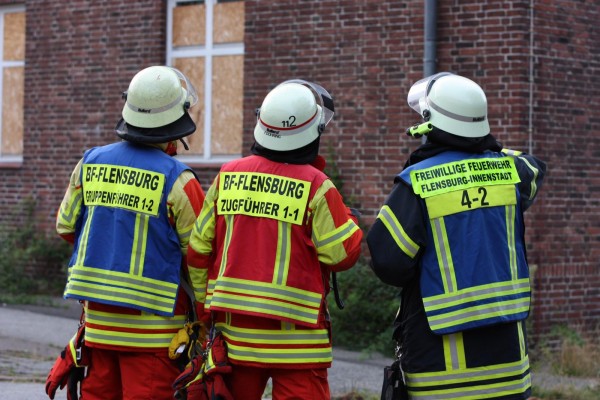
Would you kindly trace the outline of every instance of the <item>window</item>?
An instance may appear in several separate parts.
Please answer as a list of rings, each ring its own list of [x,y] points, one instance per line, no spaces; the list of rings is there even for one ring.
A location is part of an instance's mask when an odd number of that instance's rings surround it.
[[[179,1],[169,0],[167,18],[167,64],[181,70],[193,83],[198,93],[199,99],[198,104],[191,109],[191,115],[197,125],[196,133],[186,138],[190,146],[190,150],[179,157],[182,161],[194,163],[213,163],[223,162],[240,157],[242,150],[243,110],[244,18],[244,1],[207,0],[203,1]]]
[[[9,163],[22,162],[24,121],[24,70],[25,48],[25,7],[7,7],[0,9],[0,107],[0,165]]]

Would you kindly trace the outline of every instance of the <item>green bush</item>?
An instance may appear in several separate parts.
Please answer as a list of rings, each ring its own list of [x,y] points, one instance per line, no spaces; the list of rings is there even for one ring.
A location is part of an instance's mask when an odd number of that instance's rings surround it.
[[[334,294],[330,293],[328,297],[332,323],[333,344],[353,351],[376,352],[386,355],[393,355],[395,344],[392,339],[393,320],[399,305],[399,289],[383,284],[374,274],[365,261],[361,261],[351,269],[337,275],[341,296],[345,304],[344,309],[340,310],[335,304]]]
[[[35,219],[35,201],[26,198],[20,205],[22,223],[16,226],[0,225],[0,286],[3,290],[0,294],[0,301],[7,302],[27,302],[31,295],[39,294],[54,295],[60,293],[64,284],[64,272],[71,250],[71,246],[56,236],[50,237],[40,230]]]

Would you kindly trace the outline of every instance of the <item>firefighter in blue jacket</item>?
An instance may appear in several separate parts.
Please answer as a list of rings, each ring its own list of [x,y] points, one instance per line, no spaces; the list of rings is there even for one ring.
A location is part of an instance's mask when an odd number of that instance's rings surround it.
[[[367,236],[373,270],[384,283],[401,287],[401,304],[394,326],[394,338],[398,343],[401,369],[410,399],[527,399],[530,393],[531,379],[526,340],[525,321],[529,312],[531,293],[524,235],[523,212],[531,206],[539,190],[546,168],[544,163],[531,155],[504,149],[491,134],[487,117],[487,100],[483,91],[474,81],[449,73],[440,73],[414,83],[408,94],[408,103],[425,121],[406,130],[412,136],[427,135],[427,141],[411,154]]]

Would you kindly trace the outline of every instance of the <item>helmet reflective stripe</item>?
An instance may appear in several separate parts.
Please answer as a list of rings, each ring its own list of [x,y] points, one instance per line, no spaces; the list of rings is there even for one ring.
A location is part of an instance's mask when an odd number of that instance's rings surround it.
[[[299,125],[291,127],[283,127],[268,125],[259,117],[259,123],[266,128],[281,131],[285,132],[279,135],[292,135],[303,131],[310,126],[316,121],[315,117],[317,116],[319,110],[317,109],[311,118],[305,122]],[[285,131],[290,131],[286,133]]]
[[[431,108],[444,115],[450,118],[461,121],[466,122],[478,122],[482,121],[486,119],[485,115],[477,117],[472,117],[456,114],[444,109],[436,104],[431,99],[428,104]]]
[[[154,114],[166,111],[180,104],[183,96],[184,98],[184,92],[182,92],[180,96],[171,103],[161,107],[146,109],[148,108],[139,107],[133,104],[128,100],[125,105],[135,112],[138,112],[150,114]]]

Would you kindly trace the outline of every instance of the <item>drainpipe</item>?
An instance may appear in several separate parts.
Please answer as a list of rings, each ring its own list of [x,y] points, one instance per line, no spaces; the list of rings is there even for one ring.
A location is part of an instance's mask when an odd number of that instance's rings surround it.
[[[529,154],[533,154],[533,111],[534,79],[534,0],[530,0],[530,26],[529,61],[529,98],[528,133],[528,150]]]
[[[437,4],[436,0],[425,0],[424,29],[424,60],[423,67],[424,77],[432,75],[436,73],[436,46]]]
[[[436,73],[436,37],[437,15],[437,4],[436,0],[425,0],[424,19],[424,49],[423,72],[424,77],[430,76]],[[426,137],[422,136],[422,144],[426,143]]]

